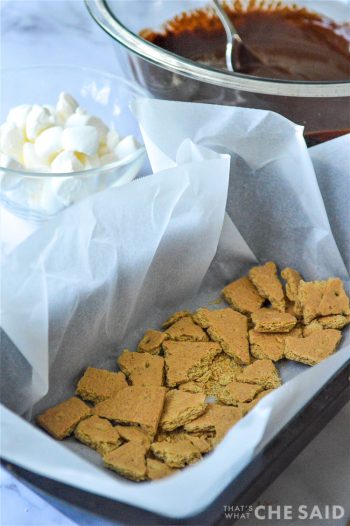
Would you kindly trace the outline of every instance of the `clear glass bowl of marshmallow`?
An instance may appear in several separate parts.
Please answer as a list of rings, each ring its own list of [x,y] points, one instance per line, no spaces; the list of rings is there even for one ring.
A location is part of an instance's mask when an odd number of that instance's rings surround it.
[[[137,123],[129,108],[129,102],[133,96],[146,96],[142,89],[121,77],[91,69],[72,66],[39,66],[3,71],[0,137],[0,203],[18,216],[35,221],[48,220],[67,207],[96,192],[127,183],[134,179],[144,163],[146,156],[145,149],[140,143],[140,134]]]

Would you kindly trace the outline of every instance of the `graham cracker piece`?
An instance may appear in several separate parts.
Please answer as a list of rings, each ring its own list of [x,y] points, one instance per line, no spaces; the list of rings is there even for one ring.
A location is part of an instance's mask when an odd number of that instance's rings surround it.
[[[103,456],[103,460],[106,467],[116,472],[122,476],[131,480],[137,481],[141,481],[146,479],[147,470],[145,457],[147,450],[145,446],[136,442],[128,442],[108,453]]]
[[[209,340],[208,336],[202,328],[195,324],[191,317],[185,316],[177,321],[166,330],[167,335],[171,340],[180,341],[200,341],[204,342]]]
[[[214,397],[215,399],[219,399],[221,393],[225,387],[225,386],[221,385],[218,381],[211,378],[208,381],[203,384],[204,391],[207,396],[210,397]]]
[[[277,333],[290,332],[295,326],[298,320],[293,316],[285,312],[279,312],[278,310],[267,308],[262,308],[252,314],[252,320],[255,326],[254,327],[255,331],[261,332],[272,333]]]
[[[284,358],[284,354],[285,340],[287,336],[302,336],[302,330],[300,327],[296,327],[288,333],[263,333],[253,330],[249,331],[250,351],[253,357],[259,359],[269,359],[273,361],[278,361]]]
[[[265,265],[253,267],[249,272],[249,277],[262,297],[266,299],[271,303],[272,307],[279,311],[284,312],[285,310],[285,300],[282,285],[278,277],[276,264],[273,262],[267,262]]]
[[[147,471],[147,478],[150,480],[157,480],[171,475],[175,473],[177,469],[172,469],[164,463],[156,459],[148,458],[146,459]]]
[[[75,397],[72,397],[67,400],[53,407],[48,409],[36,417],[37,424],[47,431],[51,435],[58,440],[62,440],[72,433],[79,422],[91,414],[90,408],[81,400]]]
[[[167,334],[156,330],[148,329],[138,344],[137,351],[141,353],[148,353],[154,355],[158,355],[161,351],[163,342],[168,338]]]
[[[203,434],[199,436],[184,432],[180,430],[174,430],[176,431],[166,433],[162,433],[157,436],[157,442],[163,441],[172,442],[176,442],[180,440],[186,439],[190,441],[201,453],[205,453],[209,452],[212,448],[212,443],[208,439],[207,435]]]
[[[118,358],[118,364],[120,368],[130,381],[132,385],[143,386],[163,386],[164,368],[164,359],[159,356],[155,356],[148,353],[136,353],[125,350]]]
[[[124,426],[118,425],[113,428],[119,433],[121,439],[127,442],[136,442],[141,444],[145,446],[145,447],[149,447],[151,442],[150,436],[144,431],[140,428],[135,426]]]
[[[164,407],[160,422],[161,429],[165,431],[171,431],[187,423],[196,418],[204,412],[207,405],[205,402],[205,394],[192,394],[184,391],[170,390],[166,395]]]
[[[190,381],[179,385],[178,388],[179,390],[184,391],[190,393],[200,393],[204,392],[203,386],[199,383],[194,381]]]
[[[191,312],[187,310],[182,310],[184,311],[178,311],[173,314],[163,323],[161,327],[164,329],[166,329],[181,319],[185,317],[191,317],[192,313]]]
[[[269,390],[264,390],[261,392],[250,402],[243,403],[239,404],[239,407],[242,411],[244,415],[246,414],[255,407],[262,398],[274,391],[274,389],[267,389]]]
[[[330,315],[332,316],[327,316],[315,319],[308,325],[305,326],[303,333],[304,337],[307,336],[316,330],[329,329],[343,329],[346,325],[350,323],[350,316],[336,315]]]
[[[178,342],[167,340],[163,345],[165,360],[166,377],[167,385],[171,387],[181,384],[200,377],[208,370],[209,366],[213,359],[221,350],[220,344],[213,342]]]
[[[293,302],[298,301],[298,291],[300,282],[302,278],[299,272],[292,268],[287,267],[282,270],[281,274],[282,278],[286,281],[286,295],[289,300]]]
[[[242,367],[237,364],[234,359],[229,356],[224,352],[220,352],[214,359],[210,367],[211,374],[211,378],[220,385],[224,386],[235,380],[237,374],[241,371]]]
[[[130,386],[118,392],[115,396],[96,405],[93,410],[94,414],[122,424],[135,425],[139,426],[152,436],[156,434],[164,403],[166,390],[162,387],[150,387]]]
[[[116,428],[112,426],[110,422],[97,416],[91,416],[79,422],[74,432],[75,438],[84,444],[98,451],[102,455],[118,447],[122,442],[119,434]]]
[[[325,281],[304,282],[303,279],[299,285],[298,297],[303,311],[304,323],[308,324],[314,319],[320,317],[334,315],[350,315],[349,299],[344,290],[343,282],[338,278],[330,278]]]
[[[336,348],[340,341],[341,337],[341,332],[334,329],[324,329],[312,332],[308,337],[300,338],[290,337],[286,338],[285,353],[286,358],[311,366],[315,365],[331,355],[335,352]]]
[[[179,468],[183,467],[187,464],[190,464],[195,462],[201,458],[201,452],[194,446],[190,440],[184,438],[180,440],[169,442],[167,441],[155,442],[151,445],[151,449],[154,455],[165,462],[169,467]]]
[[[229,308],[214,310],[199,308],[194,317],[195,321],[206,329],[212,340],[219,342],[224,352],[235,359],[238,364],[246,364],[250,363],[248,336],[248,324],[246,316]]]
[[[214,446],[221,441],[232,426],[244,415],[240,408],[216,404],[209,404],[204,414],[184,426],[185,431],[193,433],[216,432],[214,437],[212,440]]]
[[[254,384],[243,383],[235,381],[227,385],[222,391],[219,398],[221,402],[227,405],[232,405],[236,406],[240,403],[250,402],[254,399],[257,394],[263,390],[262,386]]]
[[[262,360],[257,360],[249,366],[245,367],[241,373],[237,377],[237,381],[240,382],[255,384],[261,385],[264,389],[275,388],[279,387],[281,384],[281,380],[277,369],[271,360],[264,359]],[[295,337],[294,339],[298,340],[302,338]]]
[[[90,401],[94,403],[98,403],[111,397],[120,390],[128,386],[127,382],[123,373],[121,372],[112,372],[108,370],[94,368],[92,367],[88,367],[77,385],[76,394],[86,401]]]
[[[260,296],[256,288],[250,279],[246,276],[232,282],[222,290],[222,294],[227,303],[235,309],[243,314],[249,315],[259,309],[266,300]]]

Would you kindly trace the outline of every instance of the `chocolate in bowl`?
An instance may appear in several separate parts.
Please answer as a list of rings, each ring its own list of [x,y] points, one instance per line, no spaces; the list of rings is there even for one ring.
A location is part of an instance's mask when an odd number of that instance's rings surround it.
[[[270,79],[247,74],[231,73],[217,64],[204,64],[203,60],[211,60],[211,54],[199,57],[192,39],[190,47],[183,38],[183,49],[170,48],[170,42],[178,44],[177,35],[179,20],[183,25],[183,18],[190,19],[191,23],[186,29],[191,32],[191,39],[195,37],[197,42],[203,42],[203,30],[197,20],[203,10],[210,13],[205,19],[207,24],[213,27],[210,39],[210,53],[214,53],[216,61],[225,48],[225,38],[219,21],[212,11],[203,5],[203,9],[196,9],[202,0],[134,0],[132,10],[127,2],[112,0],[85,0],[90,13],[98,24],[109,34],[115,43],[118,58],[125,74],[129,76],[153,96],[162,99],[230,105],[274,111],[299,124],[304,126],[306,139],[309,145],[314,144],[345,133],[350,130],[350,82],[346,80],[314,81],[302,80]],[[326,7],[327,3],[318,3],[323,14],[329,13],[340,23],[349,19],[349,13],[342,1],[333,0],[330,12]],[[347,26],[334,23],[335,33],[345,31]],[[160,46],[161,40],[167,35],[168,50]],[[253,1],[249,0],[244,3],[252,9]],[[309,0],[298,0],[302,3],[309,5]],[[186,14],[176,16],[181,11]],[[144,27],[152,28],[145,32]],[[237,8],[238,2],[232,5]]]
[[[265,3],[253,1],[246,5],[237,0],[233,5],[225,4],[225,9],[243,41],[262,60],[259,64],[255,61],[246,63],[240,73],[266,78],[307,81],[333,81],[348,80],[350,76],[350,24],[337,24],[327,17],[293,5],[282,5],[278,3]],[[139,33],[142,37],[162,48],[192,60],[217,68],[226,69],[225,58],[225,48],[226,40],[224,28],[212,8],[208,7],[179,15],[165,23],[161,31],[143,30]]]

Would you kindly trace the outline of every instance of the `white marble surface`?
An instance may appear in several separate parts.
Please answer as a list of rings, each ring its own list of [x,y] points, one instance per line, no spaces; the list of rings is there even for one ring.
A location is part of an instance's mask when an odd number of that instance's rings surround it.
[[[91,20],[81,0],[62,1],[50,0],[4,0],[1,5],[1,58],[3,67],[31,65],[68,63],[94,67],[120,73],[115,51],[108,38]],[[321,526],[345,526],[350,517],[349,493],[350,483],[350,455],[349,451],[350,437],[350,404],[348,404],[275,482],[264,493],[258,501],[266,503],[292,505],[296,507],[301,503],[311,505],[342,504],[345,508],[345,516],[341,520],[331,521],[317,519],[311,523]],[[117,520],[112,522],[65,503],[56,498],[43,498],[31,490],[6,469],[1,468],[1,511],[0,522],[1,526],[70,526],[74,524],[81,526],[97,526],[118,524]],[[263,523],[277,526],[285,521],[265,521],[249,519],[240,521],[241,526],[253,526]],[[298,525],[306,524],[304,520],[290,520],[288,524]]]

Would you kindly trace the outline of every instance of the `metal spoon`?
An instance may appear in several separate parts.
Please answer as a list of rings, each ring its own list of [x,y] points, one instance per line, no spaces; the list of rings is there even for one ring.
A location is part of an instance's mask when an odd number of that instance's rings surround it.
[[[246,70],[247,66],[262,64],[262,61],[242,40],[231,20],[219,0],[212,0],[214,8],[225,30],[227,42],[225,55],[226,61],[226,66],[228,71],[235,72]]]

